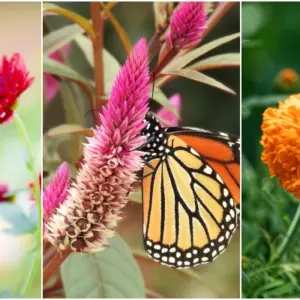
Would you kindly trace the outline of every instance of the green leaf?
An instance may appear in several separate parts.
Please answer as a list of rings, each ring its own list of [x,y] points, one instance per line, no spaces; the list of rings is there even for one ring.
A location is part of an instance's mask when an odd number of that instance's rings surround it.
[[[193,50],[181,57],[169,63],[163,71],[164,72],[172,70],[177,70],[182,68],[204,54],[218,47],[235,39],[239,37],[241,35],[238,33],[234,34],[232,34],[215,40]]]
[[[116,58],[112,55],[105,49],[103,49],[103,56],[104,72],[105,92],[108,96],[112,88],[117,75],[118,74],[120,69],[120,65]],[[94,68],[94,64],[93,47],[91,40],[87,38],[87,37],[83,35],[80,35],[75,38],[75,41],[78,45],[82,51],[87,60],[90,65],[90,66]]]
[[[167,75],[172,75],[179,76],[197,81],[215,87],[231,94],[232,94],[236,95],[234,91],[218,81],[204,74],[194,70],[184,69],[180,70],[176,70],[166,72],[168,73],[163,73]]]
[[[45,56],[47,56],[54,52],[58,50],[66,44],[70,42],[78,35],[83,33],[84,32],[83,28],[76,24],[72,24],[63,27],[57,30],[51,32],[44,37],[43,42],[43,51]]]
[[[92,96],[92,87],[88,81],[71,68],[62,63],[59,62],[46,56],[44,56],[43,61],[43,70],[45,73],[49,73],[58,76],[72,81],[76,83],[82,87],[91,98]]]
[[[88,128],[84,128],[83,126],[76,124],[61,124],[61,125],[51,128],[47,133],[47,135],[51,137],[60,135],[71,134],[82,134],[86,136],[93,136],[93,132],[92,130]]]
[[[219,68],[226,67],[232,67],[239,66],[240,64],[240,54],[238,53],[225,53],[227,54],[223,54],[212,56],[208,58],[195,63],[188,67],[188,69],[199,70],[197,71],[203,70]]]
[[[89,36],[93,41],[95,38],[95,34],[93,28],[88,19],[87,19],[76,13],[66,9],[62,8],[57,5],[49,3],[44,3],[43,6],[44,15],[49,15],[56,14],[64,17],[77,24],[82,27],[84,31],[86,31]]]
[[[144,283],[139,269],[128,247],[122,239],[117,234],[109,240],[110,247],[100,252],[86,254],[72,253],[61,267],[61,274],[67,298],[145,298],[145,294]]]

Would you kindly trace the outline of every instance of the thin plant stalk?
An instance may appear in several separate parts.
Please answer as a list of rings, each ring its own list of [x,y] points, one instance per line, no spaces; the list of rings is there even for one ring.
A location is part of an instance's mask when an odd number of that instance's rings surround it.
[[[36,275],[40,268],[40,263],[41,259],[40,254],[40,248],[37,246],[40,245],[41,239],[42,210],[41,205],[40,185],[38,173],[35,170],[35,158],[33,152],[32,145],[28,133],[24,124],[22,120],[15,111],[14,119],[18,128],[20,135],[23,140],[29,156],[29,160],[27,163],[28,168],[32,173],[34,177],[33,195],[35,196],[38,212],[38,221],[36,235],[36,241],[37,249],[34,255],[33,261],[31,265],[27,279],[22,289],[22,295],[25,296],[31,288]]]
[[[276,253],[275,254],[271,260],[272,262],[280,260],[283,255],[287,250],[289,246],[293,240],[298,229],[300,225],[300,204],[298,204],[298,207],[291,224],[285,237],[277,249]]]
[[[99,115],[97,111],[101,108],[101,106],[105,105],[106,101],[102,98],[104,95],[104,76],[103,53],[103,38],[104,20],[103,15],[101,11],[102,6],[101,6],[100,2],[90,2],[90,9],[92,21],[92,25],[96,36],[93,42],[94,66],[95,93],[94,107],[93,108],[95,111],[95,118],[98,124],[99,122]]]

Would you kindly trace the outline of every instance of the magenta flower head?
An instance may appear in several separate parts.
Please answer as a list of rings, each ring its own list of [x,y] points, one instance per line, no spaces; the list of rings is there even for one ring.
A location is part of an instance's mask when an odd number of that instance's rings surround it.
[[[8,185],[4,184],[0,184],[0,203],[5,202],[9,202],[14,198],[11,196],[7,196],[8,191],[9,193],[9,189]]]
[[[55,176],[44,191],[43,194],[43,219],[45,224],[51,218],[52,214],[56,212],[56,210],[63,201],[67,199],[68,193],[68,189],[70,188],[71,180],[68,165],[65,161],[59,167],[55,175]]]
[[[162,107],[157,113],[158,118],[161,118],[161,124],[165,126],[178,126],[179,121],[175,114],[167,108],[166,107]],[[181,98],[180,94],[177,93],[170,97],[169,101],[173,106],[177,112],[179,115],[181,111]]]
[[[144,118],[148,110],[148,102],[150,90],[148,63],[148,53],[145,39],[141,39],[135,46],[118,76],[112,89],[108,104],[100,114],[101,124],[94,129],[94,136],[90,138],[84,148],[84,162],[77,176],[77,182],[72,185],[67,198],[52,216],[46,225],[48,229],[47,234],[48,240],[60,250],[70,249],[77,252],[93,252],[102,250],[108,245],[107,238],[113,236],[116,227],[121,218],[121,211],[127,202],[126,197],[132,188],[132,184],[136,181],[136,173],[142,166],[141,157],[144,153],[137,150],[145,141],[145,137],[140,135],[141,130],[145,127]]]
[[[2,59],[2,62],[0,66],[0,125],[8,121],[12,118],[15,107],[19,96],[23,92],[32,84],[34,78],[30,77],[23,60],[19,53],[15,53],[9,60],[5,55]]]
[[[192,48],[196,46],[201,40],[203,32],[207,28],[206,23],[206,2],[182,2],[174,12],[170,22],[170,30],[166,38],[167,44],[172,48],[179,49],[188,48]]]

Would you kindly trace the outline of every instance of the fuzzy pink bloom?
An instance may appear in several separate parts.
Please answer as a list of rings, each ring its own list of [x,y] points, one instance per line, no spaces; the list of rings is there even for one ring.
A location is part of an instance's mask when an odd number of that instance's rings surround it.
[[[172,47],[175,47],[176,49],[191,48],[195,47],[201,40],[203,32],[207,28],[206,23],[206,2],[183,2],[174,12],[170,22],[170,30],[166,38],[167,43]]]
[[[50,101],[54,98],[57,93],[59,89],[59,84],[57,80],[51,75],[47,73],[44,73],[44,80],[45,96],[48,101]],[[63,62],[62,57],[60,54],[60,51],[64,55],[69,55],[71,48],[70,44],[67,44],[60,49],[60,50],[50,54],[50,56],[49,57],[60,62]]]
[[[71,180],[68,165],[65,161],[59,167],[55,175],[55,176],[46,188],[43,193],[43,218],[45,223],[46,223],[62,202],[67,199],[68,193],[68,189],[70,188]]]
[[[148,102],[150,90],[148,63],[148,53],[145,39],[141,39],[135,46],[125,64],[122,68],[113,86],[108,104],[100,114],[101,124],[94,129],[94,137],[89,138],[84,150],[84,163],[77,177],[77,183],[71,186],[67,200],[63,202],[46,225],[48,229],[47,237],[49,241],[62,251],[69,248],[73,251],[82,252],[90,252],[99,251],[108,246],[107,239],[112,236],[117,225],[121,218],[121,211],[127,202],[126,196],[132,188],[132,184],[136,181],[136,173],[142,166],[141,157],[144,153],[135,150],[145,142],[145,137],[140,136],[140,132],[145,127],[144,118],[148,110]]]
[[[0,124],[10,121],[13,115],[13,112],[16,106],[18,98],[22,92],[24,92],[32,83],[34,78],[30,77],[25,65],[23,59],[19,53],[15,53],[9,60],[5,55],[2,59],[2,63],[0,66]]]
[[[0,184],[0,203],[3,202],[8,202],[12,200],[12,198],[13,197],[5,195],[9,192],[9,188],[8,185],[4,184]]]
[[[171,112],[168,108],[164,107],[157,112],[157,116],[163,120],[160,120],[160,121],[163,126],[178,126],[179,121],[178,119],[173,112]],[[179,115],[181,111],[181,98],[180,94],[177,93],[170,97],[169,101],[174,107],[178,113]]]

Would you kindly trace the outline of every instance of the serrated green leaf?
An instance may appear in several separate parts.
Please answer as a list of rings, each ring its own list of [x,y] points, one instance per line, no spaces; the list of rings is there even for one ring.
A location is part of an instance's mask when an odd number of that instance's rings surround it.
[[[218,81],[200,72],[194,70],[184,69],[180,69],[182,70],[178,70],[168,71],[169,72],[163,74],[169,75],[180,76],[189,79],[193,80],[212,86],[234,95],[236,95],[234,91]]]
[[[128,247],[122,239],[117,234],[114,237],[108,240],[110,247],[100,252],[85,254],[74,253],[70,255],[61,267],[61,273],[65,291],[67,298],[145,298],[145,292],[144,283],[139,269]]]
[[[204,54],[218,47],[235,39],[239,37],[241,35],[238,33],[234,34],[232,34],[215,40],[197,48],[191,51],[183,56],[179,58],[178,58],[167,65],[163,72],[168,72],[171,70],[178,70],[182,68],[193,61],[194,60],[200,57]]]

